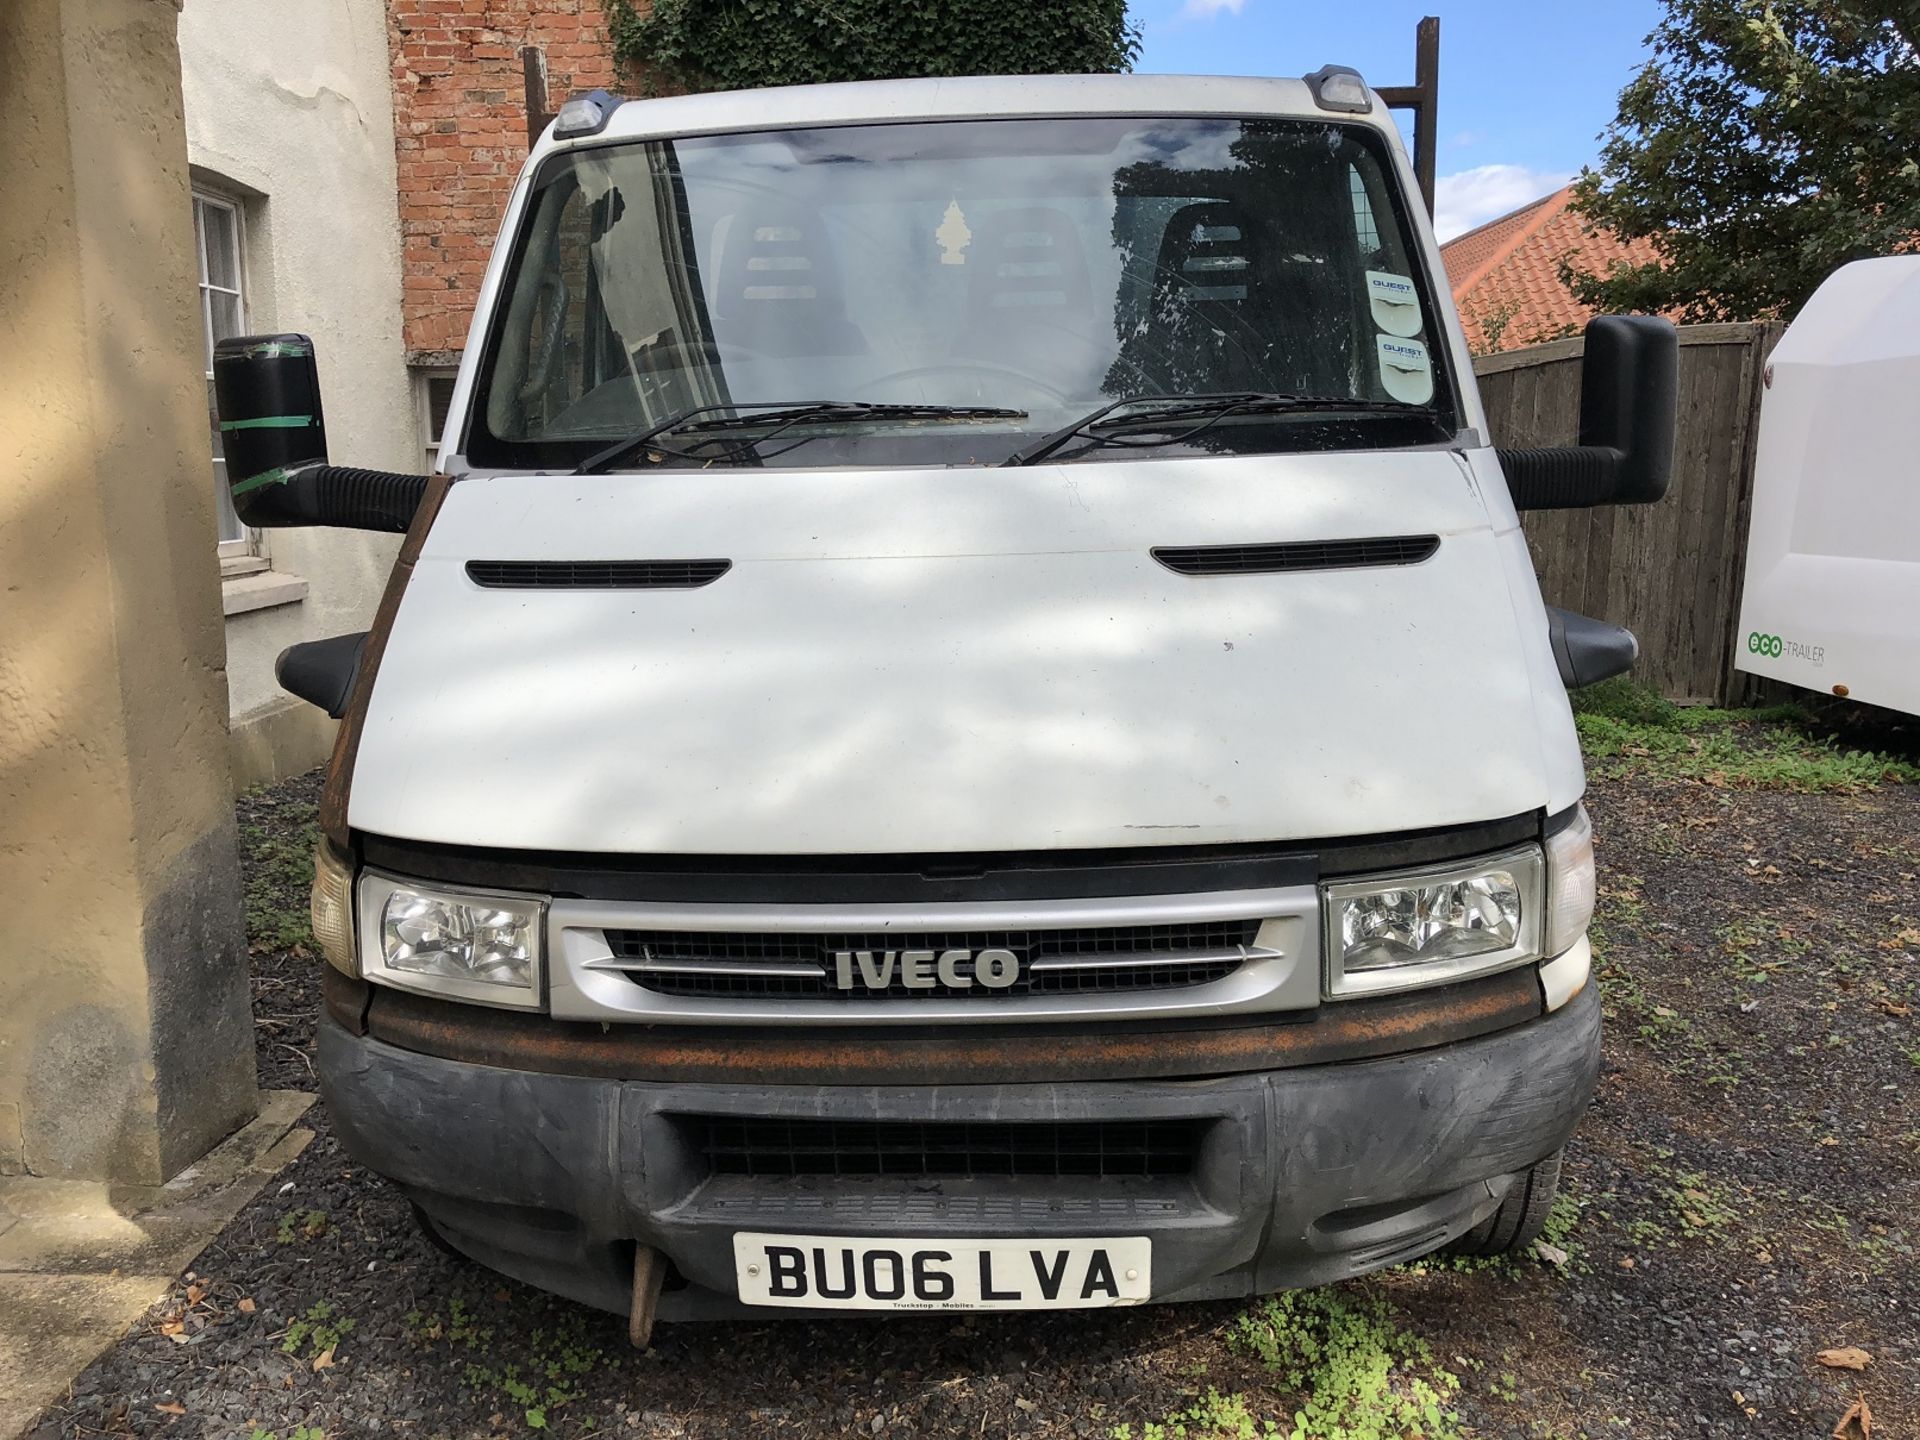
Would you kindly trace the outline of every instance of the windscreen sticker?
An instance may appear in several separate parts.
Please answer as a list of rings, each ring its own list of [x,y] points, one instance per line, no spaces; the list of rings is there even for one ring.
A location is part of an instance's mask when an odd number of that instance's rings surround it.
[[[1380,335],[1376,337],[1381,379],[1388,394],[1396,400],[1411,404],[1424,404],[1432,398],[1434,388],[1429,355],[1426,346],[1417,340]]]
[[[1424,326],[1416,289],[1410,278],[1393,273],[1369,270],[1367,276],[1371,313],[1378,328],[1391,336],[1406,338],[1418,335]]]

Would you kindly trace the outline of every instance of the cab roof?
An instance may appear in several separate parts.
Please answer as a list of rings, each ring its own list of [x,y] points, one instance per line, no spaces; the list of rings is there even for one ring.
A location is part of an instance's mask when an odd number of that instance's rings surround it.
[[[1248,115],[1332,119],[1392,130],[1385,106],[1375,94],[1372,114],[1333,113],[1319,108],[1305,80],[1277,78],[1104,74],[910,79],[775,88],[624,101],[597,133],[556,141],[550,125],[536,153],[615,141],[831,125],[953,119],[1143,115]]]

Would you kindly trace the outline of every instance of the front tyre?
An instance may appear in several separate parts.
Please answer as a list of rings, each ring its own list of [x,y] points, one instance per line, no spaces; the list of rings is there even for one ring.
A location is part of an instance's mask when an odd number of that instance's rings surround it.
[[[1483,1257],[1519,1254],[1541,1236],[1558,1195],[1564,1151],[1557,1151],[1518,1176],[1504,1199],[1491,1215],[1446,1247],[1448,1254]]]

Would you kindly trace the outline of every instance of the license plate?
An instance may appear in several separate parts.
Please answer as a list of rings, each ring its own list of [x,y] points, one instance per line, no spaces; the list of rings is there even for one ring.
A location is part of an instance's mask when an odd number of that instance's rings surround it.
[[[739,1299],[749,1305],[817,1308],[955,1310],[1086,1308],[1139,1303],[1149,1298],[1151,1241],[1146,1237],[968,1241],[735,1233],[734,1248]]]

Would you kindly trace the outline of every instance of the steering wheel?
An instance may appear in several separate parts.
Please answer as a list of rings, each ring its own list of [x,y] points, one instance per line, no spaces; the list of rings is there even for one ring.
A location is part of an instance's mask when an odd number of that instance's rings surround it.
[[[869,389],[941,374],[956,374],[995,375],[1012,379],[1058,402],[1067,403],[1073,398],[1043,379],[1011,367],[985,362],[955,360],[907,369],[880,376],[867,383]]]
[[[649,347],[644,346],[635,352],[634,360],[654,362],[646,373],[657,374],[693,368],[687,361],[718,365],[731,358],[752,362],[768,358],[740,344],[715,340],[688,341],[677,339]]]

